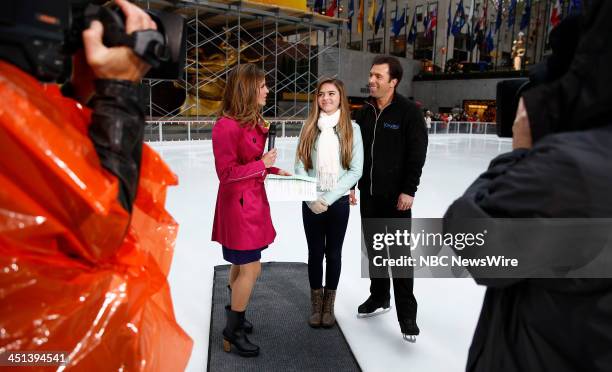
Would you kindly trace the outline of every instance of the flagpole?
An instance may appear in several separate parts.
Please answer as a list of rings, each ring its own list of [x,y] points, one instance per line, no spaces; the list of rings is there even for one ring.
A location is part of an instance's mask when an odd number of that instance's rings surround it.
[[[511,44],[511,48],[510,52],[511,56],[511,65],[513,65],[512,54],[512,48],[514,45],[514,37],[516,26],[517,20],[516,13],[517,15],[518,4],[518,0],[517,1],[514,8],[514,21],[512,27]]]
[[[450,24],[448,19],[446,23],[448,28],[447,30],[446,47],[445,60],[443,68],[443,73],[445,73],[446,68],[448,60],[449,50],[449,42],[452,24],[452,22],[450,22]],[[453,8],[451,6],[454,0],[449,0],[449,9]],[[450,20],[451,14],[449,11],[448,14],[447,14]]]
[[[432,69],[433,69],[432,73],[435,74],[435,66],[437,47],[437,41],[438,31],[437,33],[438,25],[438,21],[439,5],[439,1],[436,1],[435,15],[436,19],[436,25],[435,30],[431,31],[434,32],[433,39],[433,44]]]
[[[387,17],[387,8],[385,5],[385,0],[383,0],[383,18],[382,22],[383,30],[383,54],[387,54],[386,46],[387,38],[387,23],[386,25]]]
[[[352,44],[352,24],[354,13],[354,0],[353,1],[353,15],[351,15],[351,17],[350,21],[351,27],[349,31],[349,45]],[[352,0],[348,0],[349,8],[350,8],[350,1]],[[350,9],[349,10],[350,13]]]
[[[500,52],[499,47],[501,32],[502,27],[503,23],[503,0],[499,0],[501,5],[502,6],[498,5],[496,13],[496,29],[497,35],[496,52],[495,63],[494,65],[495,69],[493,70],[497,71],[498,67],[498,60]],[[500,26],[501,27],[497,28],[497,18],[501,16],[497,14],[501,12],[502,13],[501,18]]]
[[[363,38],[364,34],[364,29],[363,20],[361,20],[362,24],[361,29],[360,39],[361,43],[360,50],[363,51],[364,51],[364,42]],[[364,0],[360,0],[359,9],[357,19],[357,28],[359,34],[359,25],[361,14],[361,1],[365,1]],[[365,8],[365,3],[364,6]]]
[[[374,39],[374,32],[375,31],[371,30],[372,32],[372,36],[370,40],[371,43],[371,45]],[[371,3],[370,6],[373,6]],[[376,9],[373,10],[376,11]]]
[[[541,10],[541,1],[538,1],[538,8],[536,20],[535,38],[535,42],[533,47],[534,51],[533,60],[534,64],[536,63],[537,59],[537,53],[539,37],[539,32],[540,28],[539,26],[540,22]]]
[[[544,17],[545,23],[543,38],[540,54],[540,59],[543,59],[544,53],[546,47],[546,43],[548,38],[548,34],[550,25],[550,17],[549,13],[551,12],[551,7],[550,9],[551,4],[550,1],[546,1],[546,5]]]
[[[471,7],[471,14],[472,12],[470,19],[470,27],[468,27],[468,31],[474,32],[474,25],[473,23],[475,11],[474,7],[475,5],[475,0],[472,0]],[[470,48],[469,53],[469,62],[472,63],[473,52],[472,37],[473,36],[468,33],[469,43]]]
[[[407,26],[408,8],[407,5],[404,9],[403,16],[404,14],[404,27],[403,25],[404,31],[404,36],[405,34],[404,43],[404,48],[405,48],[404,52],[404,56],[407,57]],[[401,35],[401,31],[400,29],[400,33]]]
[[[525,39],[525,57],[523,62],[521,65],[522,69],[525,69],[526,65],[526,62],[528,58],[529,42],[530,31],[531,21],[531,10],[530,8],[529,18],[527,28],[527,33]],[[532,4],[529,5],[532,6]]]

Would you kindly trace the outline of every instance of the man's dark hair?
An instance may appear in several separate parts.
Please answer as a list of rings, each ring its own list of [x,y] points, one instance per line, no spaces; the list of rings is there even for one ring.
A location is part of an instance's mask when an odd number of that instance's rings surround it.
[[[390,80],[395,79],[399,82],[397,84],[398,86],[402,78],[403,73],[403,69],[398,59],[391,56],[382,55],[375,57],[372,63],[372,66],[377,65],[387,64],[389,66],[389,70]]]

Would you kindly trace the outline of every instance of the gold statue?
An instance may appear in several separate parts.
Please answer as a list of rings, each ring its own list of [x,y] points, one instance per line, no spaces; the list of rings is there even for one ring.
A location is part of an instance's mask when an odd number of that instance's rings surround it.
[[[196,47],[190,50],[187,57],[187,95],[185,101],[180,110],[186,116],[213,116],[220,107],[225,83],[225,76],[223,72],[228,70],[238,63],[238,58],[243,63],[253,63],[262,62],[266,56],[255,54],[245,41],[240,42],[240,52],[228,44],[231,35],[230,31],[225,31],[225,40],[220,42],[217,46],[199,47],[196,59]],[[174,86],[185,89],[184,81],[175,81]],[[200,86],[196,95],[196,85]]]
[[[525,50],[524,33],[519,31],[518,35],[518,39],[513,41],[512,51],[513,65],[514,70],[518,71],[521,70],[522,64],[522,57],[525,55],[526,49]]]

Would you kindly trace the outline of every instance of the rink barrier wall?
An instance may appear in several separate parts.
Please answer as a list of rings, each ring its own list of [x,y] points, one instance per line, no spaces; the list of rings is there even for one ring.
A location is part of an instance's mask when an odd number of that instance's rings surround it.
[[[145,141],[150,142],[177,141],[211,140],[212,130],[215,120],[186,120],[166,121],[148,120],[145,125]],[[432,121],[431,126],[428,130],[430,135],[443,134],[496,134],[496,123],[486,122],[459,122],[453,121],[449,123],[441,121]],[[277,124],[277,137],[298,137],[305,120],[287,119],[270,120],[271,123]]]

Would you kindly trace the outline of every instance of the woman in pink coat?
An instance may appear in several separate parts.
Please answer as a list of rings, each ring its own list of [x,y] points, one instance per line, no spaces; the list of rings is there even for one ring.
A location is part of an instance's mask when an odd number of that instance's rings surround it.
[[[229,288],[231,295],[231,305],[226,307],[227,323],[223,331],[225,351],[230,352],[232,344],[241,356],[257,356],[260,348],[249,341],[245,333],[252,333],[252,326],[245,318],[245,312],[251,293],[260,271],[261,251],[274,241],[276,233],[272,224],[269,206],[264,186],[265,177],[269,173],[288,175],[288,173],[273,166],[277,156],[275,149],[263,154],[268,129],[261,115],[261,109],[265,104],[268,91],[265,82],[265,73],[253,64],[242,64],[232,71],[228,78],[222,104],[222,112],[212,131],[212,140],[216,171],[220,182],[216,204],[212,235],[212,240],[218,242],[222,245],[224,259],[232,264],[229,279]]]

